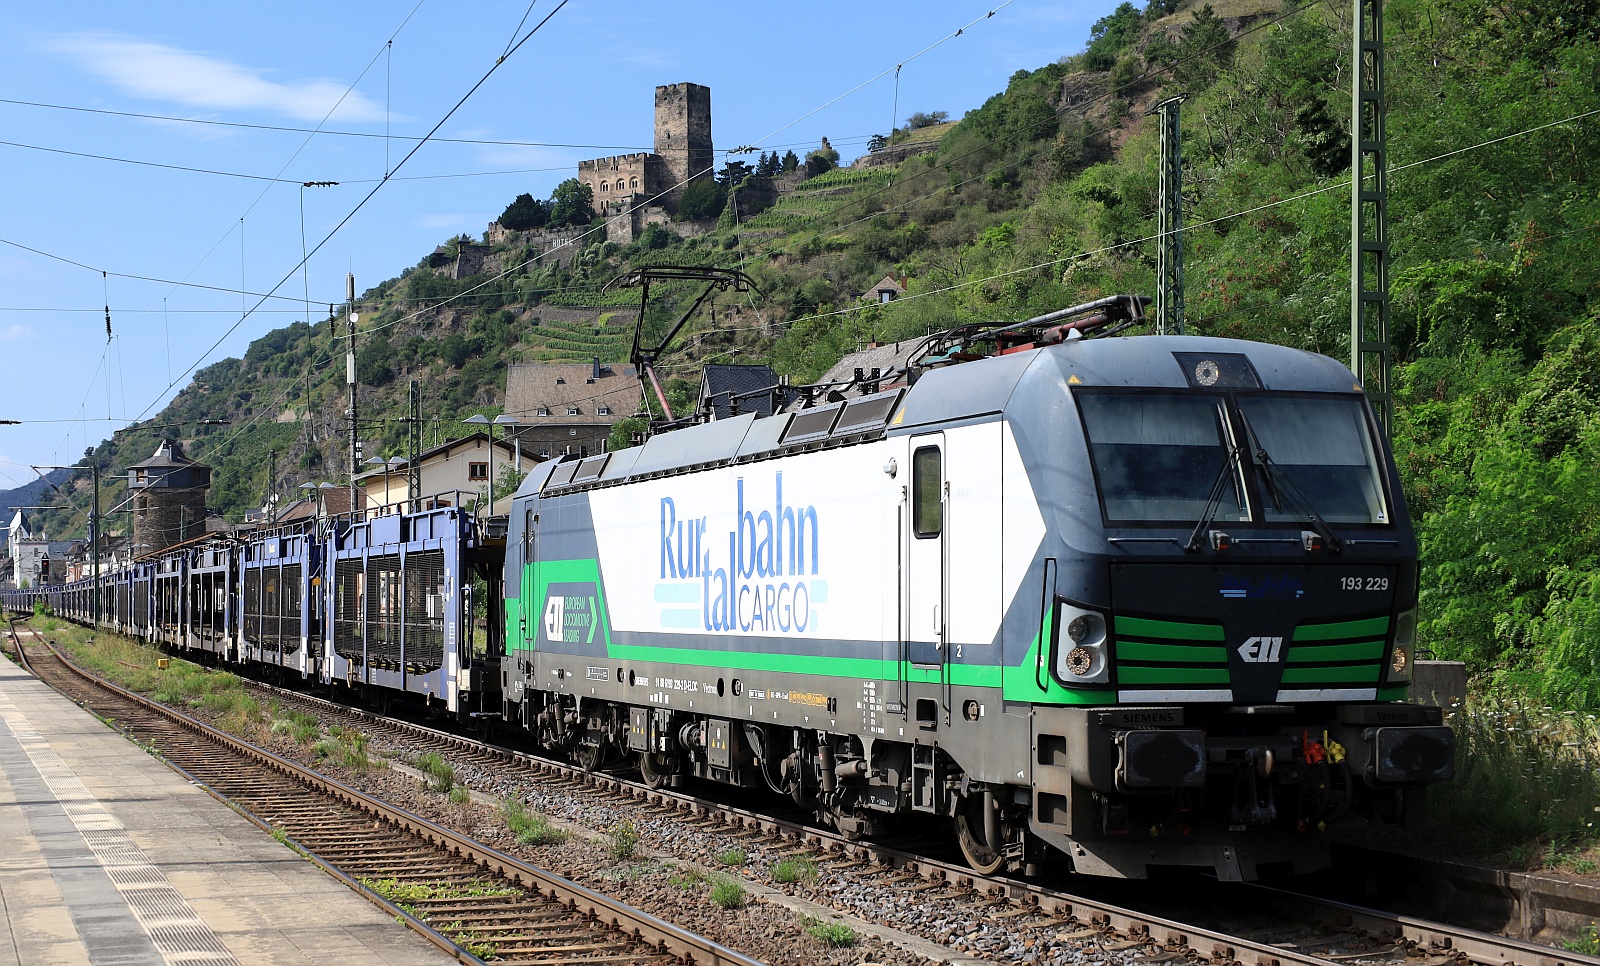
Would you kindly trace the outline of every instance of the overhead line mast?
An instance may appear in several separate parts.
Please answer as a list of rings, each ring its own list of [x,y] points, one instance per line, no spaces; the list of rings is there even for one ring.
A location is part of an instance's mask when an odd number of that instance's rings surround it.
[[[1159,232],[1157,267],[1156,334],[1184,334],[1184,291],[1181,150],[1179,117],[1181,104],[1188,95],[1181,93],[1162,101],[1150,109],[1147,114],[1158,114],[1160,133],[1158,228]]]
[[[1391,348],[1389,341],[1389,293],[1387,211],[1386,116],[1384,79],[1383,0],[1355,0],[1353,33],[1352,134],[1351,283],[1351,369],[1366,390],[1385,435],[1392,431]]]

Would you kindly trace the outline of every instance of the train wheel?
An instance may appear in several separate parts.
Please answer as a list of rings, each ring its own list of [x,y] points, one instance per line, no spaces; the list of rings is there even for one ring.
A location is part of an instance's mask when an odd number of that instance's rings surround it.
[[[657,757],[654,753],[642,752],[639,758],[641,775],[646,786],[652,789],[659,789],[666,786],[670,778],[670,773],[657,761]]]
[[[605,764],[607,757],[607,748],[601,735],[590,735],[580,740],[574,756],[577,764],[587,772],[596,772]]]
[[[955,817],[956,832],[960,848],[969,865],[977,872],[984,875],[991,875],[1001,870],[1005,863],[1000,842],[992,843],[985,841],[984,822],[984,797],[980,795],[969,795],[962,800]]]

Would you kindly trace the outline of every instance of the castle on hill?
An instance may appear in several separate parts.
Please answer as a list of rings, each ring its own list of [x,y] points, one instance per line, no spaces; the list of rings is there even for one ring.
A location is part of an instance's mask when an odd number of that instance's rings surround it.
[[[579,162],[577,178],[591,189],[595,212],[612,220],[608,227],[609,239],[623,243],[631,242],[649,223],[665,223],[676,210],[684,186],[691,178],[712,172],[715,160],[712,140],[710,89],[705,86],[686,82],[655,87],[654,151],[626,154]],[[630,211],[632,217],[616,217]]]

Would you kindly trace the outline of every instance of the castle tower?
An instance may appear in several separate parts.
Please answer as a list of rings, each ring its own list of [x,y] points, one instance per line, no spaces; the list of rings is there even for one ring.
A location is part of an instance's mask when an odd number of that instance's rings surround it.
[[[211,469],[185,457],[178,443],[172,440],[163,440],[151,458],[128,468],[128,487],[133,496],[133,555],[141,558],[206,533],[206,494],[210,481]]]
[[[655,154],[660,157],[662,189],[681,184],[691,177],[711,170],[715,164],[711,128],[711,103],[709,87],[686,82],[656,87],[655,92]],[[675,210],[681,187],[666,195],[667,207]]]

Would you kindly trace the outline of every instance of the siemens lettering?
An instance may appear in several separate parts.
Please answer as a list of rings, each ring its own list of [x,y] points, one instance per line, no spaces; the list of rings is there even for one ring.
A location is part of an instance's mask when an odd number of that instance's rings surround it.
[[[803,577],[819,573],[820,525],[815,506],[785,506],[782,472],[774,476],[774,498],[770,509],[746,505],[744,479],[737,480],[733,511],[734,527],[727,532],[727,556],[720,566],[714,565],[711,540],[706,540],[710,519],[705,516],[679,518],[677,502],[671,497],[661,497],[659,509],[661,581],[699,579],[702,624],[705,630],[774,633],[804,633],[810,625],[811,590]]]

